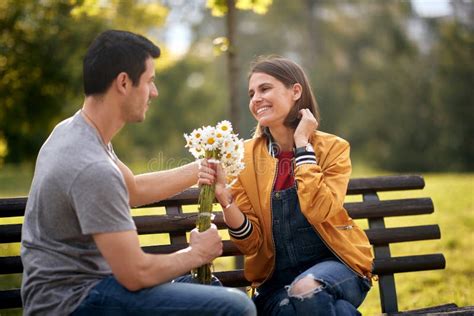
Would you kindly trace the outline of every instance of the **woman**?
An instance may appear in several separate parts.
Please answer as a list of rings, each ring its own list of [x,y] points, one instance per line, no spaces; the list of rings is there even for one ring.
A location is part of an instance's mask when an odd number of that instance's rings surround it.
[[[245,142],[245,168],[240,174],[236,183],[230,190],[225,187],[225,176],[219,166],[216,179],[216,196],[223,208],[224,216],[232,240],[245,256],[245,275],[256,291],[253,297],[259,313],[265,315],[361,315],[356,309],[362,302],[371,286],[370,282],[372,263],[371,247],[365,234],[352,220],[343,207],[343,203],[351,171],[348,142],[338,137],[317,130],[319,119],[318,107],[305,74],[297,64],[285,58],[264,58],[256,61],[252,66],[249,77],[249,110],[258,122],[254,138]]]

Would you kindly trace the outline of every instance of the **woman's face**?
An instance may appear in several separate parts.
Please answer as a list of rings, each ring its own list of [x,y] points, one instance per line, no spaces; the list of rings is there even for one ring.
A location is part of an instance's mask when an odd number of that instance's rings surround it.
[[[260,124],[261,126],[270,127],[274,127],[283,126],[283,123],[289,112],[301,95],[300,85],[295,84],[293,87],[287,88],[283,83],[272,76],[264,73],[253,73],[249,80],[249,87],[248,92],[250,99],[249,108],[251,113]]]

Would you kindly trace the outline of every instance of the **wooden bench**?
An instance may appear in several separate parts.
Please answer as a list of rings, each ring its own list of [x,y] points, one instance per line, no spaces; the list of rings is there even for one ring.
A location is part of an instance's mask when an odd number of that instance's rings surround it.
[[[383,313],[394,313],[398,311],[397,296],[394,275],[396,273],[440,269],[445,269],[445,259],[442,253],[425,254],[396,257],[391,256],[389,245],[392,243],[427,240],[440,238],[440,230],[438,225],[430,225],[390,228],[385,228],[385,218],[397,216],[408,216],[433,213],[434,207],[431,198],[416,198],[389,200],[380,201],[377,193],[385,191],[399,191],[421,189],[425,186],[424,180],[421,176],[409,175],[407,176],[389,176],[354,179],[350,180],[347,195],[362,195],[362,202],[349,202],[344,204],[353,219],[368,219],[368,228],[366,232],[374,249],[375,259],[374,274],[378,275],[380,292],[381,309]],[[169,253],[186,247],[186,233],[195,227],[196,213],[183,213],[183,206],[197,204],[198,189],[191,188],[171,198],[146,207],[165,207],[166,215],[142,216],[134,216],[139,234],[169,233],[170,244],[143,247],[146,252],[153,253]],[[23,216],[27,197],[18,198],[0,198],[0,218]],[[219,271],[215,273],[226,286],[242,287],[250,284],[244,279],[242,268],[228,271]],[[18,274],[22,272],[22,264],[19,256],[7,256],[3,253],[0,262],[0,274]],[[21,224],[0,225],[0,243],[18,243],[21,238]],[[0,290],[0,309],[21,307],[20,289]],[[229,241],[224,241],[224,251],[223,256],[239,256],[241,252]],[[214,221],[219,228],[225,228],[222,213],[216,211],[216,217]],[[453,304],[448,306],[453,309]]]

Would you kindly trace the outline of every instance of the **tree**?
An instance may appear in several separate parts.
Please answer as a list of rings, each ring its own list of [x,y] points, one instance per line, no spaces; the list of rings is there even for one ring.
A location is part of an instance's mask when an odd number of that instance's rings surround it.
[[[439,39],[436,43],[431,53],[430,59],[435,67],[434,72],[430,80],[431,86],[430,101],[433,105],[434,111],[432,119],[434,128],[437,132],[436,137],[429,140],[432,145],[431,155],[432,159],[431,169],[437,170],[441,169],[448,170],[474,170],[474,148],[472,144],[472,135],[474,135],[474,113],[473,109],[474,99],[472,88],[474,81],[474,65],[472,61],[473,55],[474,33],[471,25],[465,24],[454,18],[453,20],[439,21],[433,24]]]
[[[157,4],[150,4],[132,0],[123,0],[97,1],[93,0],[73,1],[52,0],[48,1],[24,0],[18,1],[6,0],[0,2],[0,75],[0,145],[3,144],[3,153],[0,151],[0,162],[3,157],[6,162],[16,163],[33,160],[42,144],[56,123],[81,102],[80,96],[82,91],[81,75],[82,56],[89,44],[98,33],[107,28],[124,27],[130,30],[143,32],[162,23],[167,13],[165,8]]]
[[[212,14],[218,16],[222,16],[226,14],[226,25],[227,37],[220,37],[215,41],[216,45],[219,45],[219,50],[227,53],[227,62],[228,84],[229,96],[230,114],[230,118],[234,125],[236,131],[238,131],[241,125],[240,119],[239,102],[239,87],[240,69],[239,65],[236,35],[237,29],[237,9],[247,10],[251,10],[259,14],[265,14],[272,2],[272,0],[256,0],[252,1],[248,0],[207,0],[207,6],[212,9]]]
[[[2,30],[0,42],[0,58],[2,66],[0,70],[0,136],[6,140],[7,148],[6,162],[20,162],[29,160],[35,157],[40,145],[54,125],[61,117],[66,102],[77,101],[74,96],[80,92],[79,52],[83,50],[102,26],[98,21],[71,20],[70,15],[73,6],[63,1],[51,1],[43,3],[31,0],[1,2],[6,6],[1,10],[0,26]]]

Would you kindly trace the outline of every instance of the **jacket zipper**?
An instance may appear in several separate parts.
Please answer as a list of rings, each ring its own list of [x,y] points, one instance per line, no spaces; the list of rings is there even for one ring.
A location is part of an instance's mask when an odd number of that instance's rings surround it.
[[[342,230],[349,230],[353,229],[353,225],[342,225],[340,226],[335,226],[337,229]]]
[[[342,263],[352,271],[359,276],[360,276],[364,278],[366,277],[360,273],[356,271],[348,264],[337,254],[335,250],[333,250],[315,227],[311,224],[316,233],[320,238],[326,246]],[[334,226],[338,229],[347,230],[353,229],[353,225],[346,225],[342,226]],[[295,178],[295,184],[297,188],[297,183]],[[292,171],[293,173],[293,177],[294,175],[294,171]],[[294,164],[292,166],[294,169]]]
[[[361,277],[366,278],[364,275],[356,271],[339,256],[336,251],[332,249],[326,241],[321,235],[317,229],[317,228],[312,225],[313,228],[323,242],[330,251],[347,267],[356,274]],[[348,226],[343,226],[343,230],[348,230],[353,228],[352,225],[346,225]],[[338,227],[336,226],[336,228],[340,228]]]

